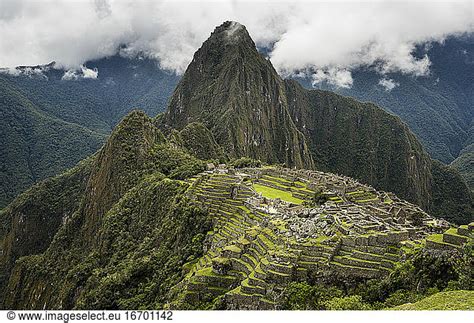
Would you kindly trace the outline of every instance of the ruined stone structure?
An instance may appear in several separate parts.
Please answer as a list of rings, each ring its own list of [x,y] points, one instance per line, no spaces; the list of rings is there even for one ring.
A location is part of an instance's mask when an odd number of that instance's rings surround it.
[[[178,301],[193,304],[223,296],[227,308],[250,309],[273,309],[285,285],[290,282],[335,277],[342,279],[365,279],[376,278],[389,274],[407,251],[424,247],[445,250],[459,249],[471,236],[474,225],[451,228],[448,222],[433,218],[418,207],[400,199],[391,193],[379,192],[348,177],[314,171],[273,168],[248,168],[229,171],[223,164],[189,179],[192,184],[188,192],[197,205],[205,207],[212,215],[215,223],[213,231],[208,233],[206,240],[206,254],[198,260],[185,265],[187,272],[186,278],[175,288],[181,296]]]

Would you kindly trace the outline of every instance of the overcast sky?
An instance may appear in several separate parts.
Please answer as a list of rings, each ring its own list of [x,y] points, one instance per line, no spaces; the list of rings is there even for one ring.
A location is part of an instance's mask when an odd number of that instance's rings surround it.
[[[133,56],[142,53],[157,60],[162,68],[182,73],[196,51],[214,28],[226,20],[235,20],[245,25],[258,45],[263,46],[274,44],[270,57],[277,70],[285,75],[310,69],[315,81],[329,81],[341,86],[347,86],[352,82],[350,70],[361,65],[375,65],[380,74],[395,71],[416,75],[423,75],[429,72],[429,57],[416,58],[411,54],[415,45],[431,41],[441,42],[448,36],[473,31],[473,1],[453,1],[447,2],[425,1],[332,1],[328,2],[314,1],[271,2],[267,1],[205,1],[99,0],[0,0],[0,67],[44,64],[54,60],[66,69],[79,70],[85,61],[115,54],[120,45],[127,45],[121,54]]]

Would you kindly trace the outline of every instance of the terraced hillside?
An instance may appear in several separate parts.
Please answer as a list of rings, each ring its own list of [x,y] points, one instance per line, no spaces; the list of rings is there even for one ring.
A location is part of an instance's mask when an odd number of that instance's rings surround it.
[[[388,275],[402,258],[413,249],[425,247],[434,248],[458,248],[469,240],[474,225],[451,228],[447,222],[433,218],[414,205],[399,199],[390,193],[378,192],[349,178],[313,171],[299,171],[276,168],[250,168],[237,170],[222,168],[202,173],[189,179],[190,187],[187,193],[196,204],[208,210],[213,220],[213,230],[207,233],[204,256],[183,265],[187,275],[172,291],[174,301],[169,306],[173,308],[194,308],[199,305],[220,301],[226,303],[226,308],[241,309],[273,309],[278,307],[283,289],[290,282],[336,277],[341,280],[378,278]],[[441,235],[445,244],[432,242]]]

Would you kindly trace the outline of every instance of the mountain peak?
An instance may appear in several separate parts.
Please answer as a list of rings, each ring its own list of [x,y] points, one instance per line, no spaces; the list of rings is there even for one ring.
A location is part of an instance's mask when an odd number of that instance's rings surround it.
[[[289,113],[283,82],[269,61],[259,54],[253,41],[244,26],[236,22],[226,21],[215,29],[197,52],[178,85],[170,101],[169,107],[162,120],[162,129],[176,128],[180,130],[192,122],[199,122],[209,129],[219,144],[234,157],[246,156],[274,163],[284,163],[291,166],[312,168],[313,163],[302,134],[296,128]]]
[[[205,41],[201,47],[194,55],[193,61],[189,67],[211,64],[209,65],[214,65],[222,61],[228,62],[230,57],[254,57],[259,56],[256,46],[248,32],[245,26],[237,22],[231,21],[226,21],[214,29],[209,38]]]
[[[251,38],[246,29],[246,27],[238,22],[232,21],[227,21],[215,28],[214,32],[212,32],[211,37],[217,37],[224,40],[228,43],[234,43],[244,40],[248,40],[252,41]]]

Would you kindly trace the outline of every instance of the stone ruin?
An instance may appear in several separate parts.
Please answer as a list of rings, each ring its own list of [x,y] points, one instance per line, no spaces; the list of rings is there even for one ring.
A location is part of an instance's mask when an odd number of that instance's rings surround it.
[[[459,249],[471,236],[474,225],[453,229],[448,222],[433,218],[418,207],[398,198],[391,193],[377,191],[348,177],[314,171],[279,168],[249,168],[230,170],[224,164],[200,174],[190,180],[189,195],[196,205],[208,210],[213,218],[214,224],[205,241],[206,252],[202,258],[186,266],[189,270],[184,281],[183,301],[193,303],[204,301],[223,295],[228,309],[275,309],[277,296],[284,286],[291,281],[304,281],[310,277],[329,277],[369,279],[376,278],[389,274],[407,251],[425,246],[441,250]],[[282,193],[280,198],[270,198],[255,190],[254,183]],[[292,196],[292,201],[286,201],[284,196]]]

